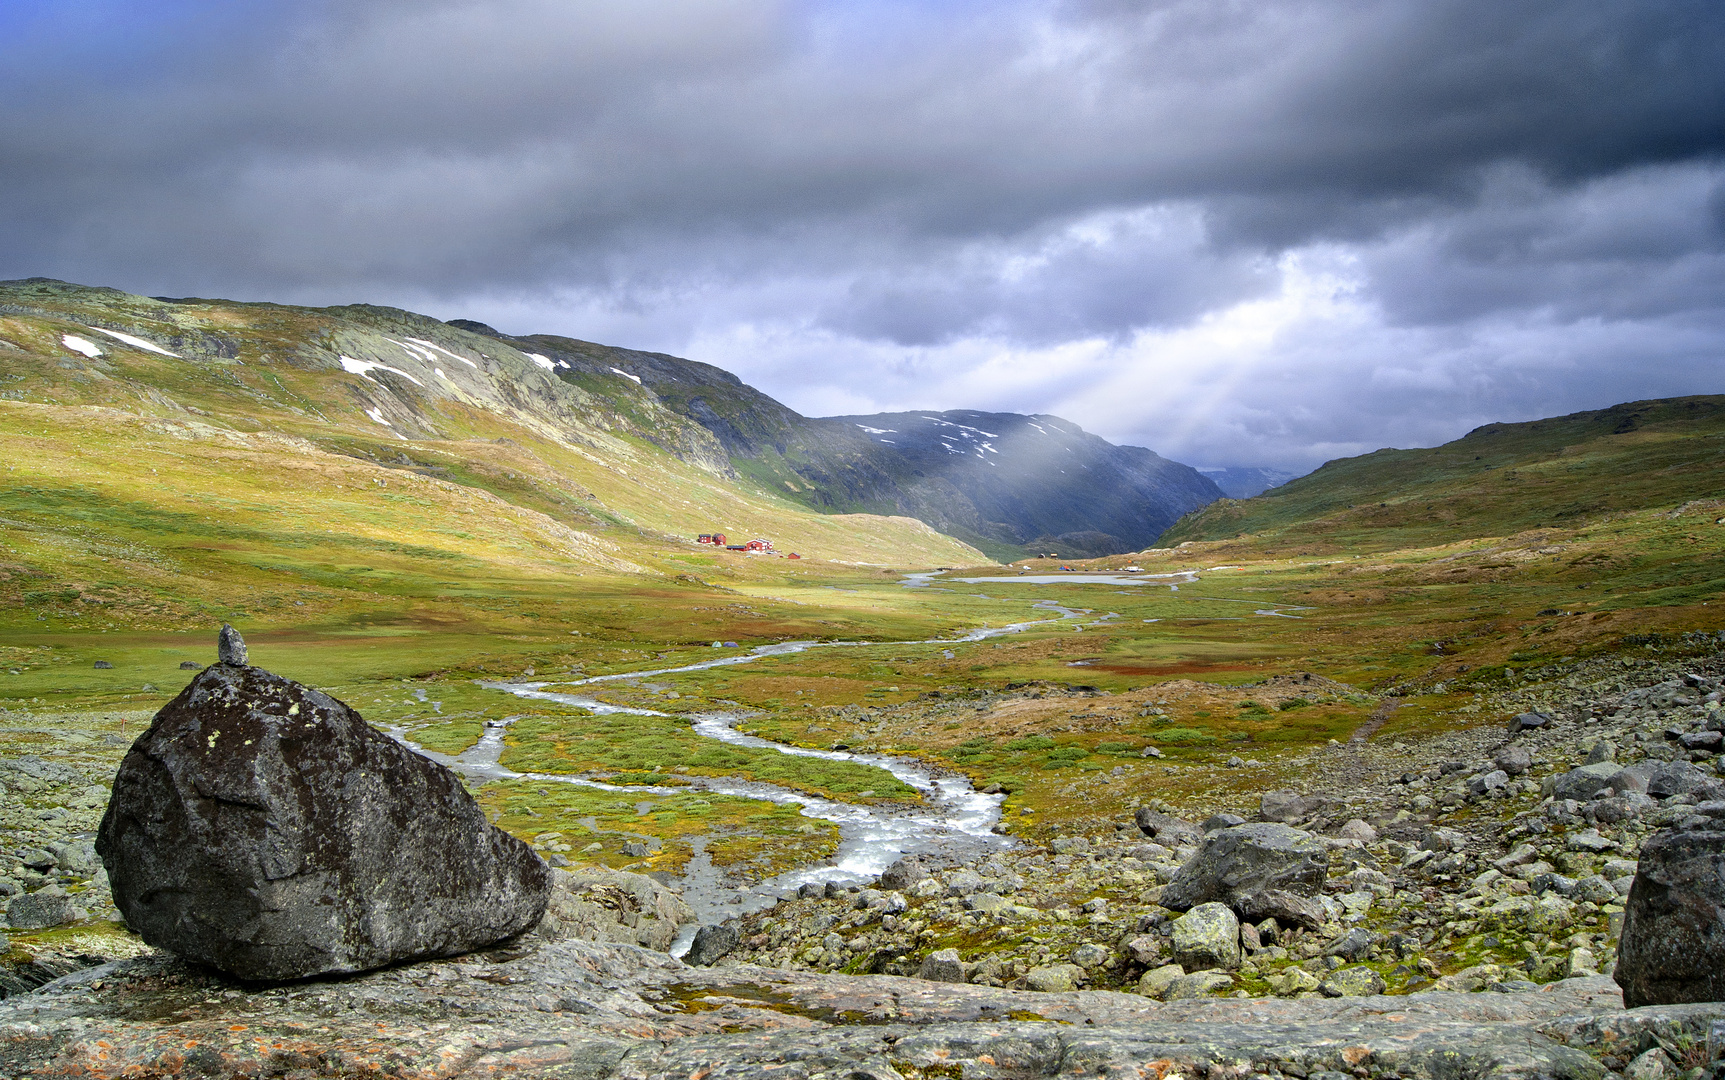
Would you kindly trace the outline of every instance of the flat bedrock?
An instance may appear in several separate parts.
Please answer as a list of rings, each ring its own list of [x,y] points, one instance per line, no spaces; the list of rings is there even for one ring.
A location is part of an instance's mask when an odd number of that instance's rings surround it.
[[[1038,993],[889,976],[835,976],[738,965],[694,969],[660,952],[616,943],[529,940],[500,949],[385,969],[353,978],[256,988],[161,953],[78,972],[0,1004],[0,1075],[163,1076],[192,1071],[211,1078],[281,1075],[302,1067],[329,1076],[384,1070],[403,1077],[470,1077],[508,1070],[527,1076],[633,1077],[744,1076],[819,1077],[953,1075],[984,1077],[1133,1075],[1156,1061],[1159,1073],[1290,1076],[1368,1067],[1375,1076],[1604,1079],[1600,1054],[1681,1043],[1725,1015],[1725,1003],[1621,1010],[1616,986],[1603,977],[1569,979],[1524,994],[1429,992],[1399,997],[1154,1001],[1132,994],[1092,991]]]

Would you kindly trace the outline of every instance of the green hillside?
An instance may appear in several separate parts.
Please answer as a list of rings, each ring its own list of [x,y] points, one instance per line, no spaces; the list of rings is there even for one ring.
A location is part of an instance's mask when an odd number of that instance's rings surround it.
[[[730,612],[698,600],[744,583],[866,562],[912,566],[984,562],[980,553],[907,517],[818,514],[732,474],[712,437],[627,379],[590,390],[558,378],[541,359],[411,312],[362,306],[324,309],[144,297],[41,280],[0,283],[0,632],[174,631],[230,619],[238,624],[513,632],[554,621],[596,633],[606,620],[591,601],[600,594],[675,596],[662,633],[671,640],[872,630],[853,620]],[[717,552],[691,542],[698,532],[767,537],[808,557],[796,563]]]
[[[1264,549],[1379,551],[1432,546],[1480,536],[1504,536],[1541,527],[1576,527],[1609,514],[1725,496],[1725,396],[1713,395],[1636,402],[1534,422],[1486,425],[1453,442],[1432,449],[1388,450],[1330,462],[1314,472],[1248,500],[1224,500],[1185,517],[1158,539],[1159,546],[1240,538]]]

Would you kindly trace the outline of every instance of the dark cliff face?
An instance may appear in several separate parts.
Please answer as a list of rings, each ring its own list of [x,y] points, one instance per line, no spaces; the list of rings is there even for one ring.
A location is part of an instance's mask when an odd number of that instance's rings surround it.
[[[1074,559],[1143,549],[1183,515],[1224,496],[1219,487],[1195,470],[1138,447],[1116,446],[1058,417],[960,411],[806,418],[719,368],[685,359],[547,335],[507,337],[479,324],[462,323],[463,328],[500,337],[519,349],[551,358],[563,380],[595,390],[616,389],[620,380],[636,383],[668,411],[693,421],[719,442],[733,470],[776,494],[820,511],[909,515],[1002,559],[1049,550]]]

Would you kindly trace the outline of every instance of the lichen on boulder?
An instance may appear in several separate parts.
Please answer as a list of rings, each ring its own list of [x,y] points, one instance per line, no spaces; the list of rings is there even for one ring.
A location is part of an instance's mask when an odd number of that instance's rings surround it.
[[[528,846],[491,825],[455,774],[366,724],[357,712],[330,696],[252,666],[220,662],[204,670],[154,718],[121,763],[96,841],[121,914],[147,942],[247,980],[285,980],[361,971],[415,958],[453,955],[495,944],[535,925],[545,908],[551,887],[550,870]],[[225,632],[223,656],[243,659],[244,644]]]
[[[1697,805],[1696,813],[1674,827],[1655,834],[1644,843],[1627,902],[1614,977],[1623,990],[1626,1007],[1725,1000],[1725,802],[1715,801]]]

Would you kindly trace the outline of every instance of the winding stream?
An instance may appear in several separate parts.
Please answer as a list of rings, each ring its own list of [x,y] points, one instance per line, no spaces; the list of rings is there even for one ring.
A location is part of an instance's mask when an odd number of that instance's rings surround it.
[[[632,795],[676,795],[699,791],[801,806],[803,816],[831,822],[840,830],[840,844],[829,861],[819,866],[800,868],[741,889],[727,883],[699,844],[681,879],[683,896],[705,925],[771,906],[809,882],[863,883],[871,880],[895,860],[906,854],[941,854],[970,859],[1015,843],[994,833],[1004,796],[977,792],[965,776],[899,756],[789,746],[737,732],[734,725],[749,712],[687,713],[697,734],[735,745],[772,750],[789,755],[858,763],[881,768],[920,794],[922,805],[905,809],[844,803],[761,782],[730,778],[688,777],[688,787],[622,786],[564,775],[516,772],[500,764],[509,720],[487,722],[483,736],[470,748],[455,756],[414,748],[475,780],[518,779],[569,784]],[[759,646],[747,652],[681,666],[601,675],[567,682],[485,682],[480,685],[522,698],[555,702],[594,713],[674,717],[655,710],[615,705],[561,689],[732,666],[819,648],[957,644],[1011,634],[1046,623],[1078,619],[1089,613],[1044,600],[1031,605],[1056,617],[968,631],[959,637],[907,642],[833,642],[795,641]],[[671,949],[675,955],[685,953],[696,926],[690,925]],[[908,576],[906,586],[925,585],[931,574]]]
[[[734,726],[750,712],[686,713],[697,734],[735,745],[770,750],[789,755],[858,763],[881,768],[920,794],[921,806],[899,809],[838,802],[767,783],[720,777],[686,777],[688,787],[622,786],[564,775],[515,772],[500,764],[506,731],[513,718],[488,722],[476,745],[454,756],[413,748],[476,780],[517,779],[569,784],[638,796],[671,796],[700,791],[800,806],[802,815],[837,825],[841,844],[826,864],[794,870],[740,889],[730,882],[704,851],[704,838],[695,838],[695,852],[679,882],[701,925],[715,923],[770,906],[810,882],[860,883],[870,881],[901,855],[938,853],[968,860],[1015,843],[994,833],[1004,796],[978,793],[964,776],[900,756],[789,746],[738,732]],[[565,689],[745,664],[820,648],[957,644],[1017,633],[1034,626],[1085,618],[1092,610],[1068,608],[1048,599],[1031,605],[1055,617],[973,630],[958,637],[905,642],[837,641],[792,641],[759,646],[745,652],[680,666],[594,676],[567,682],[485,682],[480,685],[522,698],[556,702],[598,715],[615,714],[672,717],[676,714],[611,704]],[[1194,571],[1174,574],[1124,576],[1074,573],[1046,576],[1027,575],[945,580],[974,584],[989,582],[1130,585],[1197,581]],[[928,588],[943,571],[907,574],[900,583],[907,588]],[[671,948],[676,956],[686,952],[697,925],[691,923]],[[1280,615],[1281,611],[1256,611],[1259,615]],[[1111,611],[1099,621],[1120,617]]]

